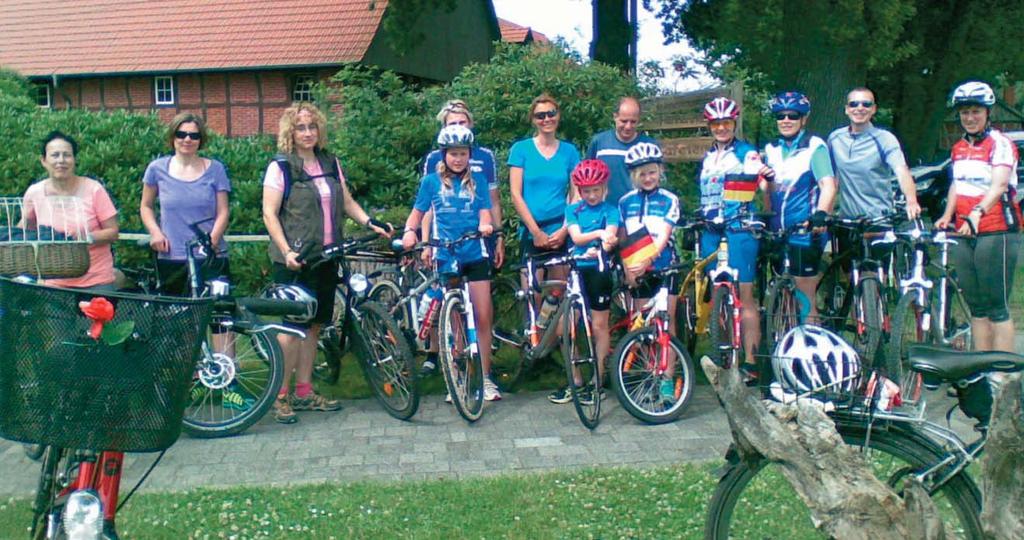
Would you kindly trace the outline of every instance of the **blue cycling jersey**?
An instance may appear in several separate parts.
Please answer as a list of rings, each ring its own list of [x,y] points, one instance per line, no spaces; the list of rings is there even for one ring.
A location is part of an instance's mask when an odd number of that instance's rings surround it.
[[[567,206],[565,212],[565,222],[567,227],[579,226],[581,233],[589,233],[604,229],[610,226],[618,226],[620,222],[620,216],[617,208],[605,201],[600,202],[596,205],[590,205],[585,201],[581,200]],[[584,255],[588,249],[595,247],[601,248],[601,240],[594,240],[582,245],[573,245],[571,252],[574,255]],[[578,263],[583,267],[598,265],[596,260],[585,260]]]
[[[580,153],[574,145],[566,141],[559,141],[559,147],[551,158],[546,158],[538,151],[532,137],[514,143],[510,150],[508,161],[508,166],[521,168],[523,172],[523,198],[534,219],[546,233],[552,233],[562,227],[571,172],[580,161]]]
[[[817,206],[817,201],[819,194],[818,182],[827,177],[834,177],[827,147],[824,141],[818,137],[801,132],[792,143],[780,139],[776,144],[769,143],[765,148],[766,164],[776,172],[771,191],[771,209],[775,214],[771,220],[770,227],[774,230],[780,230],[807,221]],[[789,241],[795,245],[810,245],[810,234],[792,236]]]
[[[732,197],[724,197],[726,181],[741,178],[741,174],[747,177],[756,175],[763,165],[755,147],[745,141],[735,140],[729,146],[721,150],[715,144],[708,150],[702,162],[698,178],[700,189],[700,206],[703,217],[711,220],[721,215],[725,218],[730,218],[741,212],[748,212],[752,210],[752,201],[727,200]],[[733,223],[732,228],[741,228],[741,223]]]
[[[435,173],[426,176],[422,179],[415,203],[414,208],[422,212],[433,209],[434,215],[432,237],[442,240],[451,240],[456,239],[467,233],[477,231],[480,223],[480,210],[490,210],[491,204],[486,181],[482,175],[473,175],[476,191],[471,193],[466,187],[457,183],[451,188],[444,187],[440,177]],[[454,255],[446,249],[435,250],[435,257],[438,261],[439,268],[446,272],[445,267],[456,261],[463,264],[480,260],[489,256],[483,239],[464,242],[455,247]]]
[[[654,260],[652,265],[655,270],[663,269],[672,264],[675,259],[675,250],[670,227],[667,233],[663,230],[666,223],[673,227],[679,222],[680,214],[680,206],[678,198],[662,187],[648,192],[636,189],[629,192],[620,199],[619,206],[621,221],[628,235],[646,227],[656,243],[668,234],[668,241],[666,246]]]
[[[469,161],[470,168],[473,173],[480,174],[485,177],[490,190],[495,191],[499,189],[496,171],[496,166],[493,152],[488,148],[480,146],[473,146],[471,150]],[[424,176],[437,172],[437,167],[443,158],[441,150],[435,149],[428,154],[425,158],[422,174]]]

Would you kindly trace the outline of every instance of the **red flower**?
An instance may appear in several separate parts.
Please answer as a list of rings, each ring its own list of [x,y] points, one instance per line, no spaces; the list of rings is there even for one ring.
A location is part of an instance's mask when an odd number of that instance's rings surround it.
[[[114,316],[114,307],[105,297],[97,297],[88,302],[79,302],[79,309],[93,322],[87,334],[95,340],[98,340],[102,332],[104,324],[112,320]]]

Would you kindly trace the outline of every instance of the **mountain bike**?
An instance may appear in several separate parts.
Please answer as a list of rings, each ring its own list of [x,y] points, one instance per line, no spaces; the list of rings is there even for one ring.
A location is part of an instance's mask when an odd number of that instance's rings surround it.
[[[669,331],[669,290],[663,279],[663,284],[651,299],[634,314],[636,327],[621,339],[610,356],[611,376],[613,385],[620,403],[626,411],[639,420],[649,424],[661,424],[676,420],[682,413],[692,394],[694,382],[694,371],[692,362],[684,346]],[[666,278],[689,269],[687,264],[676,264],[659,271],[649,271],[642,279]],[[662,387],[668,388],[669,384],[672,390],[670,396],[662,391]]]
[[[1005,352],[964,352],[932,346],[916,345],[909,349],[909,368],[922,377],[923,384],[932,389],[948,383],[956,390],[958,407],[969,417],[979,419],[979,437],[971,442],[962,441],[950,428],[933,423],[924,417],[924,402],[891,411],[877,410],[874,395],[832,396],[835,410],[829,413],[844,441],[865,454],[880,479],[901,494],[904,482],[911,477],[920,482],[936,505],[947,532],[957,538],[984,539],[979,518],[981,503],[980,493],[968,470],[968,466],[980,457],[988,438],[986,404],[974,393],[978,388],[969,384],[993,372],[1015,372],[1024,370],[1024,356]],[[726,456],[728,460],[710,504],[704,538],[717,539],[754,536],[810,538],[817,534],[806,510],[776,466],[765,459],[742,460],[732,447]],[[770,496],[773,504],[764,504]]]
[[[762,346],[763,351],[771,351],[786,333],[794,327],[804,322],[810,310],[811,300],[797,288],[795,279],[791,272],[792,264],[788,247],[790,236],[808,233],[805,224],[796,224],[781,230],[762,232],[764,271],[760,274],[762,280],[767,283],[762,304],[763,313]],[[767,383],[764,377],[768,370],[762,365],[758,368],[762,379],[759,384]]]
[[[676,227],[685,235],[693,235],[693,266],[683,279],[677,298],[676,320],[677,336],[682,342],[691,356],[695,354],[698,337],[709,333],[711,314],[711,281],[706,272],[708,266],[717,260],[718,253],[717,249],[704,258],[700,258],[700,238],[697,233],[704,225],[699,219]]]

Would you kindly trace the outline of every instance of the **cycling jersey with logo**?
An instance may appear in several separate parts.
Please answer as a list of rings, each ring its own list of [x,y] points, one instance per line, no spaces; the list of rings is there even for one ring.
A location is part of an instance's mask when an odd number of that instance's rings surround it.
[[[490,190],[495,191],[499,189],[496,172],[496,167],[493,153],[490,149],[479,146],[473,146],[471,150],[469,161],[470,168],[473,173],[480,174],[485,177]],[[437,171],[437,167],[442,159],[442,153],[440,149],[435,149],[428,154],[424,161],[423,176],[426,176]]]
[[[763,165],[756,148],[745,141],[736,140],[724,149],[719,150],[715,144],[705,154],[698,177],[700,189],[700,204],[702,215],[707,219],[713,219],[720,214],[725,218],[733,217],[742,211],[749,211],[757,183],[756,175]],[[729,183],[729,194],[726,193],[726,183]],[[737,228],[742,225],[736,222],[733,227]]]
[[[464,234],[478,230],[481,210],[490,210],[491,203],[485,177],[473,175],[476,186],[475,193],[471,192],[454,179],[452,188],[445,187],[440,177],[435,173],[425,176],[421,182],[414,208],[422,212],[433,209],[435,215],[432,230],[433,237],[443,240],[457,239]],[[441,272],[454,272],[450,265],[455,261],[462,264],[480,260],[488,256],[485,241],[481,240],[464,242],[455,247],[455,259],[447,249],[437,249],[434,254]]]
[[[826,145],[824,141],[818,137],[801,132],[792,143],[780,139],[775,144],[770,143],[765,147],[766,164],[776,172],[771,192],[771,210],[776,214],[772,217],[770,225],[773,230],[780,230],[807,221],[816,207],[819,194],[818,183],[821,179],[834,176]],[[806,246],[810,244],[810,234],[790,236],[790,244]]]
[[[567,227],[574,225],[580,226],[580,232],[585,234],[605,229],[609,226],[618,226],[620,222],[620,216],[617,208],[603,200],[596,205],[591,205],[582,200],[568,205],[565,212],[565,222]],[[584,245],[573,245],[571,253],[575,255],[584,255],[588,249],[595,247],[600,248],[601,240],[594,240]],[[597,265],[597,260],[585,260],[578,264],[584,267]]]
[[[669,224],[673,227],[678,223],[680,216],[680,207],[678,197],[665,189],[660,188],[647,192],[635,188],[620,199],[619,208],[622,223],[628,236],[645,226],[656,243],[668,234],[668,241],[665,247],[652,263],[654,269],[659,270],[671,265],[675,257],[675,250],[670,227],[666,233],[664,224]]]
[[[952,172],[956,194],[956,225],[958,229],[963,223],[961,216],[967,216],[975,205],[979,204],[991,186],[993,169],[998,166],[1009,166],[1010,173],[1009,186],[1005,195],[986,211],[979,223],[979,233],[1017,230],[1021,221],[1019,205],[1014,201],[1017,183],[1016,167],[1018,159],[1018,152],[1014,144],[1000,132],[992,129],[985,138],[973,144],[963,138],[955,144],[951,151],[953,165]]]

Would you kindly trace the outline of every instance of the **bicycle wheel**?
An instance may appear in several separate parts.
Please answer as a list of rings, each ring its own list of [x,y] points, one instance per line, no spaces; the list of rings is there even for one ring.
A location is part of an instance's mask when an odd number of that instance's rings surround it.
[[[33,518],[29,536],[35,540],[41,540],[46,537],[48,516],[52,513],[60,510],[53,507],[57,491],[59,465],[66,453],[63,449],[52,446],[45,446],[41,459],[42,463],[33,506]]]
[[[330,385],[336,384],[340,376],[341,360],[348,351],[349,343],[344,332],[340,331],[345,311],[345,291],[339,286],[335,291],[335,305],[331,324],[322,326],[318,338],[318,356],[314,359],[313,374],[314,379]]]
[[[854,347],[861,359],[863,365],[869,368],[878,367],[883,361],[878,358],[880,345],[882,341],[884,330],[883,326],[885,313],[881,292],[881,286],[877,278],[871,277],[865,277],[859,282],[855,299],[855,304],[849,312],[845,326],[847,330],[847,341]]]
[[[396,282],[386,278],[379,278],[374,281],[367,294],[367,300],[376,302],[390,311],[393,306],[404,296],[402,290]],[[392,314],[404,330],[409,327],[405,316],[404,309]]]
[[[926,343],[931,341],[932,332],[923,330],[925,316],[928,310],[920,305],[917,290],[909,290],[900,299],[892,315],[892,328],[888,344],[888,349],[886,357],[888,378],[899,384],[904,401],[915,402],[920,398],[921,384],[921,375],[910,370],[908,355],[909,347],[916,343]],[[936,328],[936,321],[928,321],[932,330]]]
[[[682,290],[678,296],[676,318],[677,335],[691,356],[695,353],[698,336],[697,324],[698,316],[697,312],[698,300],[696,296],[696,286],[694,280],[688,278],[684,283]]]
[[[236,326],[232,331],[216,335],[224,336],[215,341],[210,330],[201,350],[191,391],[191,399],[184,412],[184,430],[193,437],[204,438],[222,437],[242,432],[260,420],[272,406],[283,379],[283,355],[275,335],[265,332],[251,333]],[[212,323],[211,328],[219,326]]]
[[[711,500],[704,538],[712,540],[735,538],[825,538],[823,534],[814,528],[809,511],[783,475],[780,467],[763,459],[747,462],[738,459],[730,463]],[[903,426],[872,430],[869,438],[862,427],[838,425],[837,429],[847,444],[860,447],[867,445],[866,452],[878,478],[900,492],[900,486],[906,477],[939,461],[944,454],[939,446]],[[981,539],[982,535],[978,514],[980,510],[980,496],[972,479],[961,471],[932,495],[949,538]]]
[[[932,307],[933,313],[933,325],[936,341],[942,344],[961,351],[973,351],[973,339],[970,310],[959,286],[946,282],[946,308],[944,314],[939,301],[938,288],[933,289]]]
[[[599,421],[601,406],[601,380],[594,340],[591,329],[584,318],[582,298],[577,297],[568,299],[570,303],[564,318],[564,331],[562,335],[562,354],[569,388],[576,412],[583,425],[590,429],[595,429]]]
[[[458,413],[469,422],[477,421],[483,413],[483,369],[480,355],[470,350],[478,345],[470,341],[464,303],[458,290],[446,296],[441,309],[440,328],[440,360],[448,391]]]
[[[850,295],[848,274],[842,268],[841,263],[844,258],[836,258],[824,271],[816,289],[815,298],[818,314],[823,326],[837,332],[842,332],[846,315],[850,310]]]
[[[801,309],[800,294],[791,278],[781,277],[772,282],[766,295],[764,304],[766,316],[765,330],[762,334],[762,341],[764,350],[770,353],[785,334],[791,329],[800,324],[801,319],[800,315]]]
[[[710,325],[711,342],[718,354],[711,357],[721,360],[719,364],[727,368],[733,365],[733,360],[739,357],[739,352],[734,346],[739,339],[735,332],[734,304],[735,300],[728,287],[716,287],[714,291]]]
[[[611,376],[618,400],[625,410],[638,419],[649,424],[660,424],[674,421],[681,415],[692,394],[694,373],[692,362],[679,340],[664,332],[659,340],[654,328],[646,327],[628,333],[619,343],[611,356],[614,360]],[[663,385],[667,389],[669,385],[664,383],[671,383],[671,395],[662,392]],[[659,367],[664,359],[665,370]]]
[[[383,306],[373,301],[365,301],[358,306],[359,314],[353,325],[353,335],[357,338],[355,342],[359,351],[358,358],[368,384],[383,407],[393,417],[402,420],[408,420],[417,412],[420,399],[417,380],[415,359],[396,321],[391,317]]]
[[[493,280],[491,292],[493,307],[491,371],[492,380],[504,391],[511,391],[520,383],[527,370],[523,352],[526,299],[520,292],[519,286],[512,278],[500,277]]]

